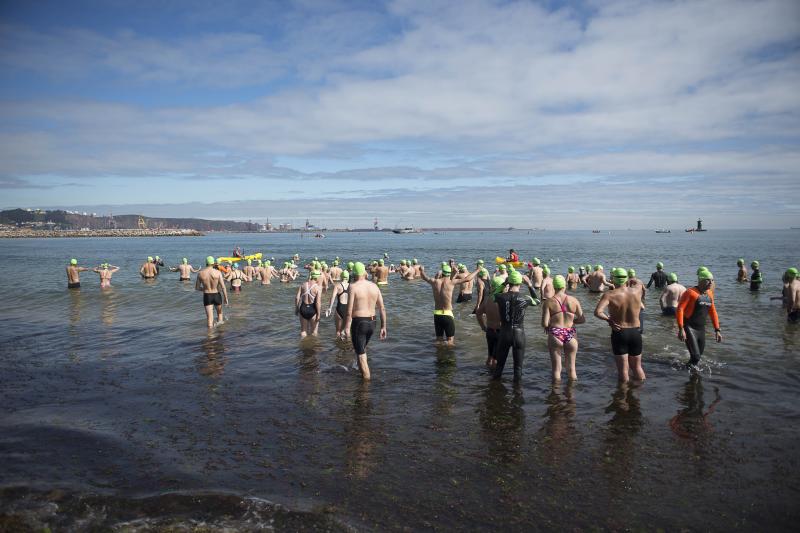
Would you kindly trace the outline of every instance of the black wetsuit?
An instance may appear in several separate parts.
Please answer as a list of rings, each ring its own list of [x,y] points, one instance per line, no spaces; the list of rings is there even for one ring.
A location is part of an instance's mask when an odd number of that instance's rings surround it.
[[[662,289],[666,287],[668,281],[667,274],[662,270],[658,270],[650,275],[651,277],[646,287],[646,288],[650,288],[651,284],[655,283],[655,288]]]
[[[690,364],[697,366],[704,351],[705,345],[705,330],[706,320],[713,305],[713,298],[707,293],[700,293],[693,303],[693,310],[690,316],[685,318],[683,327],[686,338],[685,342],[690,355]]]
[[[750,280],[750,291],[754,292],[759,291],[763,280],[762,275],[759,268],[753,268]]]
[[[514,380],[521,379],[522,366],[525,349],[524,316],[525,309],[534,303],[531,297],[523,295],[518,292],[506,292],[496,296],[495,301],[498,306],[501,320],[501,326],[496,346],[495,357],[497,361],[494,374],[495,379],[500,379],[507,358],[509,349],[512,349],[514,364]]]

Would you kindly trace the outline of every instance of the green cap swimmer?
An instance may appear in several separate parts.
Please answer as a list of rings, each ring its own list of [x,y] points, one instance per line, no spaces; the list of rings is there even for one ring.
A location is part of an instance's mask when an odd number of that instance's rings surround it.
[[[498,270],[502,271],[506,271],[506,266],[505,264],[501,264],[498,266]]]
[[[148,262],[153,262],[153,260],[154,260],[152,256],[148,256],[147,259]]]
[[[698,271],[697,276],[699,281],[701,281],[706,280],[711,281],[714,279],[713,275],[708,269],[704,268]]]
[[[206,265],[209,266],[213,265],[215,262],[215,258],[212,256],[207,256],[206,261]]]
[[[744,264],[744,260],[745,259],[741,258],[737,260],[737,266],[743,266]]]
[[[485,278],[488,276],[488,272],[486,269],[482,268],[481,268],[477,274],[479,278]]]
[[[70,258],[70,264],[73,265],[73,266],[78,264],[78,262],[76,258],[72,258],[71,260]]]
[[[313,279],[318,279],[320,276],[320,272],[316,270],[312,270],[309,275],[310,279],[315,280]]]
[[[532,261],[533,265],[537,266],[541,264],[541,262],[539,258],[538,257],[534,257]]]
[[[361,262],[355,262],[353,265],[353,274],[356,276],[360,276],[365,275],[366,271],[365,265]]]
[[[594,267],[595,272],[596,271],[598,271],[603,270],[603,266],[599,264]]]
[[[499,294],[503,291],[504,284],[505,284],[504,280],[497,278],[493,278],[491,282],[492,296]]]
[[[627,271],[623,268],[616,267],[612,269],[612,277],[615,283],[622,285],[627,281],[628,277]]]
[[[442,268],[441,266],[442,273],[449,276],[452,272],[450,266],[445,263],[442,263]]]
[[[418,264],[418,259],[413,257],[412,262],[414,265]]]
[[[383,266],[384,266],[384,259],[379,259],[378,261],[378,265]]]
[[[476,265],[482,265],[484,264],[484,260],[480,259],[478,259],[476,263]]]
[[[786,270],[785,275],[787,278],[792,279],[796,279],[798,276],[798,269],[794,267],[790,267],[790,268]]]
[[[186,257],[182,258],[182,263],[184,264],[188,264],[188,258],[184,258]]]
[[[542,271],[545,277],[547,277],[550,273],[551,272],[549,266],[545,264],[545,265],[542,266]]]
[[[760,264],[759,261],[755,260],[751,262],[751,267],[754,268],[759,268]]]
[[[634,269],[632,268],[631,268],[627,270],[628,277],[630,278],[634,278],[636,277],[636,273]]]
[[[347,270],[344,270],[341,274],[341,279],[346,281],[349,280],[350,274]]]
[[[519,272],[515,271],[513,271],[509,273],[507,281],[510,285],[520,285],[522,282],[522,276]]]
[[[553,279],[553,286],[555,290],[561,290],[561,289],[565,288],[566,284],[565,278],[561,275],[556,275]]]
[[[678,277],[676,273],[672,272],[668,274],[667,278],[670,283],[677,283],[678,281]]]
[[[575,271],[575,267],[573,266],[569,266],[568,268],[568,272],[570,273],[574,273]]]
[[[664,266],[665,265],[661,262],[658,262],[656,265],[657,270],[662,270]]]
[[[351,271],[352,272],[354,268],[354,262],[350,261],[347,265],[347,270]]]

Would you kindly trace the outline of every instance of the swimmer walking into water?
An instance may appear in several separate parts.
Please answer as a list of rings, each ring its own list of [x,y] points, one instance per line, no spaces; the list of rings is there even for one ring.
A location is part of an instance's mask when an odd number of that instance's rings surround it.
[[[97,267],[92,270],[99,275],[101,288],[111,288],[111,279],[113,274],[120,270],[119,267],[111,265],[108,263],[104,263]]]
[[[348,271],[342,271],[340,274],[340,281],[335,282],[334,290],[331,296],[329,307],[326,311],[326,317],[329,317],[335,307],[336,338],[343,340],[347,338],[348,334],[344,324],[346,316],[350,285],[349,280],[350,275]]]
[[[687,288],[678,282],[678,278],[676,273],[673,272],[668,274],[668,284],[661,294],[659,301],[663,316],[674,316],[681,297]]]
[[[89,269],[85,267],[78,266],[78,262],[76,258],[72,258],[66,268],[66,271],[68,283],[67,287],[70,289],[76,289],[80,288],[80,272],[88,271]]]
[[[517,270],[509,272],[507,280],[508,291],[495,295],[495,302],[498,307],[501,323],[495,354],[496,363],[492,379],[500,380],[510,349],[512,353],[514,365],[514,382],[521,381],[525,349],[524,314],[528,306],[537,305],[539,301],[530,296],[525,296],[520,293],[520,286],[523,282],[523,276]]]
[[[300,318],[301,331],[299,337],[304,338],[308,335],[317,336],[318,327],[321,314],[321,302],[322,298],[320,285],[317,281],[320,276],[320,271],[312,270],[309,275],[309,279],[303,283],[298,288],[295,299],[295,312]]]
[[[206,267],[199,271],[196,281],[195,289],[203,292],[203,302],[207,319],[207,326],[209,329],[214,327],[214,310],[216,310],[217,316],[217,324],[224,323],[223,308],[223,303],[228,306],[228,297],[224,279],[221,272],[214,268],[215,260],[213,256],[206,257]]]
[[[154,279],[158,274],[157,268],[152,257],[148,257],[146,262],[142,264],[139,272],[143,279]]]
[[[180,272],[180,276],[179,281],[190,281],[192,273],[196,273],[200,271],[200,269],[196,269],[188,262],[188,258],[183,257],[181,264],[176,267],[169,267],[170,272]]]
[[[356,262],[353,267],[354,280],[349,289],[348,299],[345,323],[345,328],[350,331],[351,338],[363,379],[370,380],[371,376],[367,360],[366,347],[375,329],[375,308],[378,308],[381,321],[380,339],[384,340],[387,336],[386,312],[381,291],[374,283],[366,280],[366,270],[364,264],[360,262]]]
[[[710,316],[715,332],[716,343],[722,342],[721,330],[718,316],[714,302],[714,296],[712,287],[713,275],[708,269],[700,268],[698,272],[698,284],[686,290],[681,297],[676,313],[676,319],[679,330],[678,335],[679,339],[685,342],[690,354],[689,365],[697,366],[704,351],[705,345],[705,334],[706,318]]]
[[[424,267],[420,266],[420,274],[423,280],[431,285],[435,304],[434,319],[435,333],[437,342],[444,342],[448,345],[454,345],[455,323],[452,308],[452,295],[454,287],[472,280],[479,272],[479,268],[461,279],[454,279],[452,269],[446,262],[442,267],[442,277],[430,278],[426,275]]]
[[[558,275],[553,278],[552,283],[556,293],[543,303],[541,324],[548,336],[548,349],[550,353],[552,369],[552,378],[553,382],[561,381],[562,363],[562,351],[567,368],[570,380],[577,380],[576,367],[576,357],[578,346],[575,324],[581,324],[586,322],[581,305],[577,299],[566,294],[566,288],[567,282],[563,276]]]
[[[612,348],[618,372],[618,378],[621,383],[629,382],[631,372],[634,380],[646,380],[641,361],[642,349],[642,337],[640,329],[639,314],[643,307],[641,290],[631,289],[625,286],[628,279],[627,271],[622,268],[616,268],[611,271],[614,289],[603,294],[594,311],[596,317],[607,322],[612,329],[611,338]],[[608,315],[604,312],[608,308]]]
[[[487,355],[486,366],[493,368],[496,364],[496,359],[495,354],[502,324],[501,322],[499,309],[495,301],[495,296],[503,292],[505,285],[501,279],[495,278],[490,282],[491,286],[485,289],[485,293],[481,302],[475,312],[477,322],[485,334],[487,345]],[[482,274],[486,270],[481,270]]]

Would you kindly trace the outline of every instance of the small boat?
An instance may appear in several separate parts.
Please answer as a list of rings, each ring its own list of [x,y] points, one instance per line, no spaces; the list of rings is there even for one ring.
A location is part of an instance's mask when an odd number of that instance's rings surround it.
[[[592,230],[593,235],[594,234],[598,234],[602,232],[599,230]]]
[[[661,230],[655,230],[655,233],[659,233],[663,234],[667,233],[671,233],[671,230],[667,230],[663,229]]]
[[[318,233],[314,235],[314,238],[322,239],[325,238],[325,235],[320,233]]]
[[[397,229],[393,229],[392,232],[396,234],[405,234],[416,233],[420,233],[420,231],[421,230],[410,227],[405,227],[407,228]]]

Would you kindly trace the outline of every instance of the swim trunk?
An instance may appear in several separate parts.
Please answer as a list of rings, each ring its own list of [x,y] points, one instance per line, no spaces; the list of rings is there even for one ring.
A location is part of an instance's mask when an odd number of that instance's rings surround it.
[[[546,331],[557,339],[563,344],[566,344],[576,337],[576,329],[573,327],[567,328],[555,327],[551,327]]]
[[[241,286],[231,286],[231,291],[234,292],[241,292]]]
[[[75,282],[77,283],[68,283],[68,289],[76,289],[81,287],[80,282]]]
[[[183,278],[183,277],[178,280],[180,281],[190,281],[190,278]]]
[[[457,303],[466,302],[468,302],[472,300],[472,294],[470,293],[459,293],[458,297],[457,298]]]
[[[350,330],[352,343],[356,354],[357,355],[365,354],[367,345],[374,331],[375,325],[375,317],[353,317],[351,321],[351,326]]]
[[[613,331],[611,335],[612,351],[614,355],[619,355],[640,356],[642,353],[642,336],[639,328],[626,328],[619,331]]]
[[[436,310],[434,313],[434,319],[435,333],[436,337],[440,337],[445,336],[451,339],[455,334],[455,324],[452,312],[451,310]]]
[[[676,312],[676,307],[665,307],[663,308],[662,309],[662,315],[667,316],[675,316]]]
[[[787,318],[788,322],[793,323],[797,323],[800,319],[800,310],[796,310],[798,309],[792,311],[787,314]]]
[[[204,306],[208,306],[212,305],[221,306],[223,302],[221,293],[217,292],[218,293],[203,293],[203,302]]]
[[[309,320],[313,318],[316,314],[316,306],[313,304],[304,304],[306,303],[300,305],[299,309],[299,313],[304,319]]]
[[[488,357],[495,358],[495,352],[499,337],[499,329],[489,328],[487,326],[485,334],[487,345],[487,352]]]

